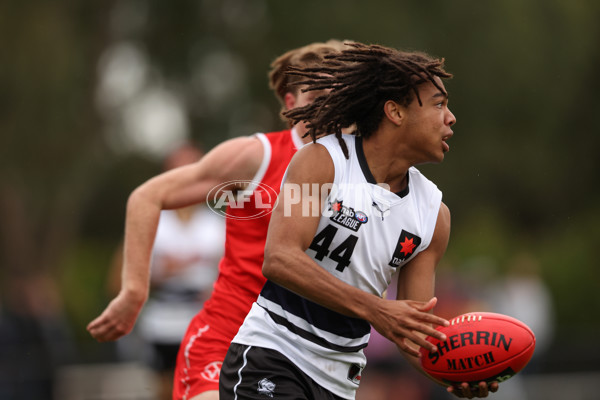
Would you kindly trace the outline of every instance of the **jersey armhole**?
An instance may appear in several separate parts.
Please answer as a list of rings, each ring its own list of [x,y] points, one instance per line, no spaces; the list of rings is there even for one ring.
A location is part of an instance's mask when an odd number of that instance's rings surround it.
[[[334,168],[334,178],[332,183],[335,185],[339,184],[341,177],[340,173],[343,171],[343,162],[346,161],[341,150],[341,149],[337,143],[332,144],[329,140],[319,140],[313,144],[318,144],[322,146],[326,149],[333,164]]]
[[[430,198],[427,206],[431,209],[431,213],[428,213],[431,217],[427,220],[425,225],[427,234],[427,236],[423,238],[423,246],[422,251],[428,248],[434,235],[438,217],[441,206],[442,200],[442,194],[440,190],[436,188],[433,192]]]
[[[263,157],[259,168],[248,187],[245,189],[249,192],[253,192],[256,188],[262,181],[267,170],[270,164],[272,155],[272,149],[271,144],[264,133],[257,133],[253,136],[260,140],[263,146]]]
[[[318,143],[308,143],[303,146],[307,146],[319,144],[321,145],[327,150],[330,157],[334,166],[334,179],[332,183],[336,185],[339,175],[339,171],[338,173],[339,168],[334,155],[328,146],[323,145],[323,143],[322,143],[316,142]],[[290,165],[288,165],[285,170],[281,183],[280,188],[280,190],[282,190],[288,174],[289,166]]]

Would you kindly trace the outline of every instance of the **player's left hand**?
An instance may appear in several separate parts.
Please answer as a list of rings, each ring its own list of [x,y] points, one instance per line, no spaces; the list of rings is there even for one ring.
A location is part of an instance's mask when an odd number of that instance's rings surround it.
[[[132,329],[145,300],[146,299],[139,299],[125,292],[121,291],[117,297],[111,301],[101,315],[88,324],[87,329],[92,336],[99,342],[112,341],[116,340],[129,333]]]
[[[484,398],[488,396],[489,392],[493,393],[497,391],[499,386],[497,382],[493,382],[489,385],[485,382],[480,382],[476,388],[470,387],[468,383],[464,382],[460,385],[456,386],[449,386],[447,390],[449,392],[460,398],[466,398],[470,399],[475,398]]]

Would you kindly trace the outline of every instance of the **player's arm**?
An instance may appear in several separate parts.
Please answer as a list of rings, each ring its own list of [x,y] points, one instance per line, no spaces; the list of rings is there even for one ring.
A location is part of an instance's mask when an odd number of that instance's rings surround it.
[[[421,252],[411,261],[400,270],[398,279],[397,294],[397,300],[404,300],[408,299],[424,301],[433,297],[435,288],[435,270],[447,248],[450,231],[450,213],[448,208],[445,204],[441,203],[434,233],[430,244],[427,249]],[[489,387],[483,381],[478,391],[472,391],[467,383],[458,388],[449,387],[448,391],[459,397],[471,398],[476,397],[487,397],[490,391],[495,392],[498,388],[497,382]],[[400,349],[411,364],[418,370],[439,384],[446,385],[427,374],[422,367],[419,358],[412,354]]]
[[[364,319],[370,322],[375,328],[400,346],[405,346],[403,338],[408,336],[420,345],[432,349],[436,347],[416,334],[431,335],[444,339],[443,335],[434,329],[432,325],[448,324],[445,320],[426,312],[433,302],[413,301],[398,302],[386,300],[345,283],[318,265],[305,252],[314,238],[318,225],[323,204],[327,194],[322,191],[324,184],[330,184],[334,179],[334,166],[328,151],[319,144],[306,146],[297,153],[292,160],[276,207],[272,216],[267,237],[263,274],[269,279],[312,301],[345,315]],[[307,184],[304,188],[318,188],[316,193],[304,193],[301,201],[293,200],[289,194],[301,192],[302,184]],[[303,211],[312,210],[314,199],[321,199],[317,212],[310,215],[303,215]],[[414,350],[407,348],[409,352]]]
[[[423,251],[419,253],[408,263],[401,268],[399,272],[397,287],[397,300],[402,301],[408,300],[425,301],[434,298],[435,292],[435,271],[437,266],[446,250],[448,243],[450,231],[450,213],[448,207],[441,202],[435,228],[430,245]],[[419,359],[413,355],[402,351],[407,358],[417,369],[421,369]]]
[[[224,142],[209,152],[198,162],[168,171],[150,179],[134,190],[128,200],[126,212],[125,231],[121,287],[119,293],[99,317],[92,321],[87,328],[91,335],[99,341],[115,340],[131,331],[141,308],[148,297],[151,255],[161,210],[178,208],[204,202],[209,192],[214,186],[234,180],[251,180],[259,169],[263,155],[263,146],[259,139],[252,137],[241,137]]]

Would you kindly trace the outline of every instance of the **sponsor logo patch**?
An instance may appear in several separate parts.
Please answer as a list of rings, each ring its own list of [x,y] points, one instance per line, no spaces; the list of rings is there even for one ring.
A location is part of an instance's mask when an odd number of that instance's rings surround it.
[[[222,364],[222,362],[214,362],[207,364],[204,370],[201,374],[202,378],[208,381],[214,382],[218,382],[219,380],[220,372]]]
[[[360,385],[361,375],[363,368],[356,364],[352,364],[349,369],[348,372],[348,377],[347,375],[348,380],[357,385]]]
[[[362,225],[363,224],[368,222],[368,216],[364,212],[355,210],[354,208],[344,206],[342,200],[336,200],[329,204],[329,208],[332,213],[330,220],[337,224],[352,230],[352,231],[357,232]]]
[[[391,259],[388,266],[397,267],[403,262],[413,255],[415,251],[421,243],[421,238],[418,236],[409,232],[402,230],[402,231],[395,250]]]

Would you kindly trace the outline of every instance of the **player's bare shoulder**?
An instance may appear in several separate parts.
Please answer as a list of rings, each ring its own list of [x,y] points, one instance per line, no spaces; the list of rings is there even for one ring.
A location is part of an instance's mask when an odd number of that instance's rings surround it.
[[[288,170],[286,182],[302,183],[307,182],[318,183],[333,182],[335,173],[334,164],[330,154],[326,147],[318,143],[309,143],[298,150],[292,159]]]
[[[446,238],[450,235],[451,218],[451,214],[448,206],[443,202],[441,202],[436,226],[436,233],[441,234]]]

